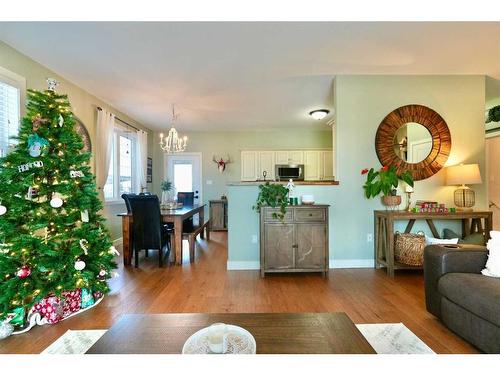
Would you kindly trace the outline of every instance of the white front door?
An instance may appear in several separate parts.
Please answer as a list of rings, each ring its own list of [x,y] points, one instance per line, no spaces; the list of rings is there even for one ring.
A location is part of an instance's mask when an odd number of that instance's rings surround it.
[[[201,153],[181,153],[177,154],[165,154],[164,173],[165,178],[171,181],[175,188],[175,192],[194,192],[194,203],[199,204],[203,202],[202,195],[202,176],[201,163],[202,157]]]

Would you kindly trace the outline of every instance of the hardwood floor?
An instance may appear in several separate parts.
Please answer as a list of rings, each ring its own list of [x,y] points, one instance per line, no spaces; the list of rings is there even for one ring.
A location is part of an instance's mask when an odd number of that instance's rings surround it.
[[[403,323],[437,353],[478,353],[476,349],[451,332],[425,310],[423,278],[421,272],[398,272],[394,279],[387,277],[384,270],[364,269],[340,269],[330,270],[327,280],[316,274],[271,275],[261,279],[258,271],[227,271],[227,234],[223,232],[214,232],[209,242],[198,240],[195,264],[189,264],[189,251],[184,251],[185,256],[183,266],[172,266],[158,269],[157,252],[151,252],[149,259],[141,259],[139,268],[129,267],[124,269],[120,258],[119,277],[110,281],[112,292],[95,308],[52,326],[48,325],[35,327],[25,334],[10,337],[0,342],[0,353],[39,353],[69,329],[108,329],[122,314],[131,313],[206,312],[315,312],[344,311],[356,323]]]

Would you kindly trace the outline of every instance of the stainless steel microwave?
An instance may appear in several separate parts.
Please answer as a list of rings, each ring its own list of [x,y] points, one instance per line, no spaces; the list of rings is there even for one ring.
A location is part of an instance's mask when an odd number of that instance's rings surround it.
[[[294,164],[292,165],[275,165],[275,177],[279,180],[287,180],[292,179],[296,181],[304,181],[304,164]]]

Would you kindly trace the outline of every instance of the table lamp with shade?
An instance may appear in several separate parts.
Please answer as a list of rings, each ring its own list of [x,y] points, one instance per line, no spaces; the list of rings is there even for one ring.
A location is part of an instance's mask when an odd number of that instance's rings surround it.
[[[457,207],[457,210],[462,211],[472,211],[472,208],[475,204],[475,192],[466,185],[481,184],[482,181],[478,164],[461,164],[456,166],[446,167],[446,185],[461,185],[454,193],[454,202]]]

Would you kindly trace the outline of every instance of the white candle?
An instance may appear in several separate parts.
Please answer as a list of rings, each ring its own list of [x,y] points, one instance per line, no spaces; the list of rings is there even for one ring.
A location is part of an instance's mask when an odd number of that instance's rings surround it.
[[[413,187],[409,186],[406,186],[405,191],[407,193],[413,193],[414,191]]]

